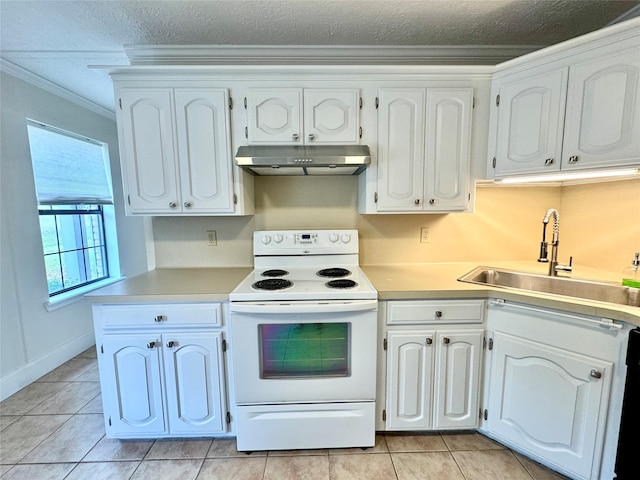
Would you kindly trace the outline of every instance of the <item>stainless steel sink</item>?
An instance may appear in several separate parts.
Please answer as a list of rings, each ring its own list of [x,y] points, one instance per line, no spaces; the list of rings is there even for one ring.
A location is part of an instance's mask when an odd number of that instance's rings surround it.
[[[457,280],[464,282],[482,285],[499,287],[565,296],[624,305],[640,307],[640,289],[610,283],[590,281],[563,277],[553,277],[490,267],[480,266],[461,277]]]

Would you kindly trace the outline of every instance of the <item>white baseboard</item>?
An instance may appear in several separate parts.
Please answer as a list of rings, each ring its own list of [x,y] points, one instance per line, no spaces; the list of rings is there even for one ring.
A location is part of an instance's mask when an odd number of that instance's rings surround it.
[[[82,352],[96,343],[93,329],[80,336],[73,339],[54,350],[47,353],[41,357],[26,364],[0,378],[0,402],[23,388]]]

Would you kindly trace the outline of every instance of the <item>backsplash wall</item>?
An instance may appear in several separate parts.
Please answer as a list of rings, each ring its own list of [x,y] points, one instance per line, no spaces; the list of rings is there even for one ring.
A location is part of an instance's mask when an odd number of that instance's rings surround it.
[[[558,187],[481,187],[477,189],[475,212],[441,215],[361,215],[357,213],[357,178],[350,177],[257,177],[255,181],[256,215],[248,217],[157,217],[153,219],[154,240],[157,268],[252,265],[252,234],[253,230],[323,228],[357,228],[360,233],[360,258],[363,265],[396,263],[519,260],[536,260],[539,250],[543,216],[549,207],[560,211],[560,261],[568,261],[569,254],[584,266],[619,272],[631,259],[633,252],[640,249],[640,179],[587,185]],[[218,246],[207,246],[207,230],[216,230]],[[420,230],[423,226],[430,228],[430,243],[420,243]]]

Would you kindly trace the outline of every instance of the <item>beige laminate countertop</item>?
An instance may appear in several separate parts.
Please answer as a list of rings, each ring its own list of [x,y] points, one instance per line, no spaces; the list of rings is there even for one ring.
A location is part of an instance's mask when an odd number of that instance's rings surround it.
[[[624,321],[640,327],[640,307],[636,307],[591,301],[570,297],[530,292],[519,290],[478,285],[457,281],[457,279],[482,264],[475,262],[450,263],[398,264],[393,265],[363,266],[362,269],[378,291],[379,300],[482,298],[498,298],[582,314]],[[534,262],[489,262],[486,266],[536,273],[546,274],[548,266]],[[621,280],[619,275],[594,269],[575,267],[571,277],[601,281],[617,282]]]
[[[138,303],[161,302],[193,302],[228,301],[228,294],[254,269],[250,267],[228,267],[226,268],[183,268],[157,269],[126,279],[96,290],[86,295],[87,299],[93,303]]]
[[[518,290],[477,285],[456,281],[459,277],[479,266],[479,262],[396,264],[361,267],[378,291],[379,300],[487,298],[498,298],[582,314],[624,321],[640,327],[640,308],[545,294],[539,294]],[[252,267],[224,267],[220,268],[184,268],[158,269],[120,281],[87,294],[87,299],[93,303],[200,302],[217,301],[228,301],[228,294],[252,271]],[[487,266],[537,273],[546,273],[547,266],[536,262],[490,262]],[[592,269],[575,267],[572,277],[577,278],[617,282],[619,275]]]

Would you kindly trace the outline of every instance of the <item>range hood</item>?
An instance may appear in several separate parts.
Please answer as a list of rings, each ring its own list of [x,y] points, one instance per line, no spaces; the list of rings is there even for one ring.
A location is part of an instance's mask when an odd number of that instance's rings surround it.
[[[333,145],[329,146],[240,146],[234,160],[238,166],[248,170],[257,175],[290,175],[357,175],[363,171],[371,160],[369,147],[365,145]]]

